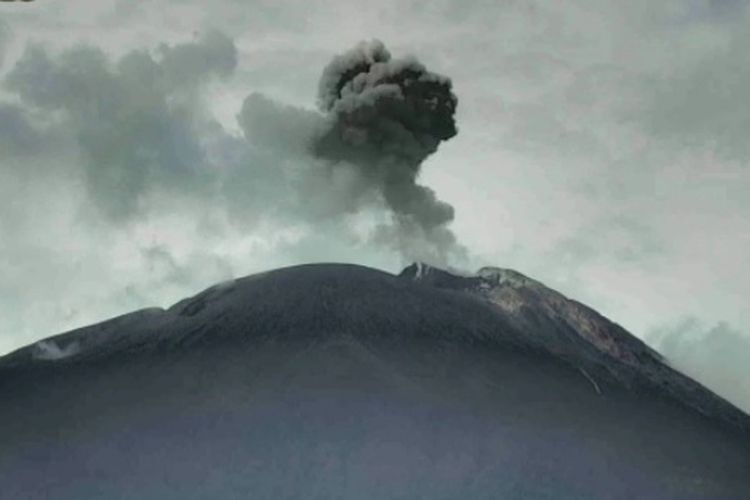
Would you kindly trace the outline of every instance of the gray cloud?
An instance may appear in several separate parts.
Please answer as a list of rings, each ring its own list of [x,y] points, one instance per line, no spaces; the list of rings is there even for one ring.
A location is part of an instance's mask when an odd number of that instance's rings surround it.
[[[237,66],[238,56],[234,41],[222,32],[212,30],[207,32],[199,39],[193,42],[171,46],[166,44],[161,44],[157,50],[161,75],[167,88],[178,88],[188,85],[194,85],[202,82],[214,75],[226,77],[231,75]]]
[[[750,350],[750,338],[722,321],[712,327],[707,327],[695,318],[688,318],[676,325],[654,329],[647,335],[647,339],[677,368],[684,372],[731,401],[745,411],[750,413],[750,365],[747,361]]]
[[[143,196],[156,185],[165,190],[191,192],[202,189],[206,182],[206,163],[202,149],[199,126],[201,108],[195,103],[202,85],[214,76],[228,76],[237,62],[233,42],[218,32],[209,32],[198,40],[180,45],[159,47],[156,58],[145,51],[132,51],[113,64],[101,50],[86,45],[67,50],[58,57],[53,57],[41,46],[30,46],[6,77],[6,88],[15,92],[25,106],[46,113],[77,142],[84,157],[83,169],[90,197],[108,218],[118,221],[137,216]]]
[[[688,2],[689,16],[695,19],[710,21],[727,21],[731,20],[737,16],[741,16],[748,7],[748,0],[708,0],[704,1],[694,1]]]
[[[0,68],[2,68],[8,44],[10,40],[10,30],[6,24],[0,19]]]
[[[642,114],[644,123],[649,133],[678,147],[693,151],[712,150],[724,158],[745,163],[750,160],[750,144],[746,138],[750,125],[750,111],[745,104],[750,98],[750,61],[747,56],[747,48],[750,43],[750,29],[743,26],[734,29],[718,48],[700,56],[697,61],[676,65],[655,81],[647,93]]]
[[[0,102],[0,150],[7,155],[17,155],[25,153],[32,153],[39,145],[40,139],[39,134],[22,108],[15,104],[4,102]]]
[[[428,260],[437,260],[445,264],[449,253],[458,249],[453,233],[446,226],[455,219],[453,207],[437,198],[433,190],[416,182],[422,163],[437,150],[440,143],[454,137],[457,132],[454,116],[457,103],[450,79],[429,71],[414,58],[394,59],[381,41],[361,42],[351,50],[334,58],[324,70],[319,84],[318,105],[331,122],[329,129],[315,139],[314,151],[319,157],[354,165],[371,186],[378,191],[393,214],[395,224],[380,231],[378,238],[392,241],[407,254],[415,251],[414,236],[422,237],[435,247]]]
[[[415,182],[422,162],[440,142],[456,134],[453,116],[456,99],[450,90],[450,80],[428,72],[416,60],[394,60],[383,48],[383,65],[348,75],[328,97],[327,115],[283,104],[257,93],[250,93],[237,116],[245,141],[233,136],[211,118],[200,101],[211,79],[231,76],[238,60],[232,39],[211,30],[197,40],[177,45],[161,45],[153,52],[131,51],[112,64],[100,49],[80,45],[53,58],[42,46],[30,46],[6,77],[6,85],[29,108],[53,115],[60,130],[66,130],[81,149],[86,187],[91,200],[111,222],[128,222],[153,208],[153,199],[203,199],[207,202],[226,203],[232,221],[247,226],[265,218],[295,223],[343,217],[378,203],[370,193],[374,188],[394,215],[395,225],[382,224],[372,241],[388,244],[409,257],[433,257],[445,262],[448,250],[458,247],[447,225],[453,218],[453,208],[437,199],[432,190]],[[13,117],[14,144],[19,147],[31,130],[20,115]],[[335,78],[333,67],[345,60],[338,57],[324,73],[323,80]],[[370,137],[363,144],[350,142],[353,132]],[[364,82],[364,88],[351,90],[351,81]]]

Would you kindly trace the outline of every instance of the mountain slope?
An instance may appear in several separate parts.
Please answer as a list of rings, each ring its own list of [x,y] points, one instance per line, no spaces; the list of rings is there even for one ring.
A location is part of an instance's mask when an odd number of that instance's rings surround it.
[[[615,380],[633,389],[646,388],[662,391],[698,411],[727,421],[750,433],[750,419],[745,414],[694,381],[668,366],[662,356],[619,325],[610,321],[592,309],[559,293],[516,271],[498,268],[482,268],[473,276],[458,276],[418,263],[404,269],[400,275],[435,287],[464,291],[481,297],[499,308],[524,341],[569,362],[580,369],[596,387],[596,382],[589,374]]]
[[[657,353],[594,311],[514,271],[489,268],[465,277],[415,263],[397,276],[359,266],[328,264],[281,269],[218,285],[166,309],[147,309],[42,341],[0,358],[0,478],[7,498],[529,498],[746,498],[750,488],[750,417],[664,364]]]

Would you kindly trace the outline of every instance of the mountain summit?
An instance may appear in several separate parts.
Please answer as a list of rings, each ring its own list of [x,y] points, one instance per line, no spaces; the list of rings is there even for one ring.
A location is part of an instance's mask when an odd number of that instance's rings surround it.
[[[147,309],[44,340],[0,358],[0,474],[3,498],[155,498],[353,499],[628,498],[748,498],[750,483],[750,417],[669,366],[658,353],[602,315],[524,275],[508,269],[485,268],[469,276],[415,263],[396,275],[360,266],[336,264],[303,265],[262,273],[220,284],[170,307]]]

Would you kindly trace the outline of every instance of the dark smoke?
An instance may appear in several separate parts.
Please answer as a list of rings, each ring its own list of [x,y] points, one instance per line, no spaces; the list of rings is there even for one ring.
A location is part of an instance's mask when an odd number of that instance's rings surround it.
[[[460,250],[448,225],[454,218],[454,207],[436,198],[433,190],[417,182],[421,167],[426,158],[437,150],[440,143],[456,135],[457,131],[454,118],[457,102],[450,79],[429,71],[414,58],[393,59],[382,42],[375,40],[370,42],[362,42],[353,49],[334,58],[323,71],[319,87],[318,106],[330,118],[330,126],[315,140],[314,151],[317,156],[336,162],[347,162],[355,166],[364,178],[380,192],[384,201],[394,214],[395,227],[383,228],[379,235],[407,253],[418,253],[423,258],[446,260],[447,254]],[[420,240],[425,240],[432,248],[427,256]]]

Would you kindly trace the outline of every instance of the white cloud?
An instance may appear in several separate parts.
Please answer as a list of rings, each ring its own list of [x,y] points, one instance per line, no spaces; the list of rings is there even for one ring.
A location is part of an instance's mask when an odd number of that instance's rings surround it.
[[[647,337],[670,362],[675,367],[692,377],[750,414],[750,366],[747,362],[747,356],[750,351],[750,337],[745,333],[734,329],[725,322],[721,322],[710,328],[694,318],[687,318],[674,325],[653,329]]]

